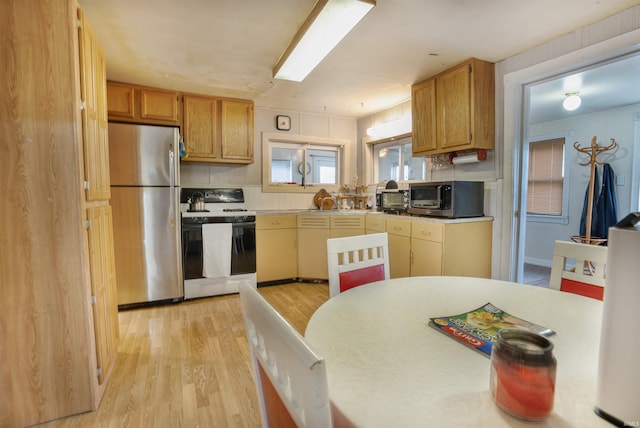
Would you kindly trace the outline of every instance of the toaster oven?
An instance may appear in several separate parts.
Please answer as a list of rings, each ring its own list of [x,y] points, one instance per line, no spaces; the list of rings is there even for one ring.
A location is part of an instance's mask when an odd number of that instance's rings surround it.
[[[387,212],[395,212],[397,213],[406,212],[409,207],[409,190],[395,189],[384,189],[386,190],[381,190],[376,193],[376,205],[378,211]]]
[[[484,215],[484,182],[462,181],[447,181],[445,182],[438,182],[410,183],[409,196],[409,206],[407,210],[409,214],[452,218],[469,217],[479,217]]]

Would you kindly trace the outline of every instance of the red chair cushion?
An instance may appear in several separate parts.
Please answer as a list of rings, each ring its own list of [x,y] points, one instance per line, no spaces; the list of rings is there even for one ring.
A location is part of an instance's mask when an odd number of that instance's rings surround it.
[[[569,292],[600,300],[603,300],[604,287],[597,286],[576,281],[564,278],[562,278],[560,290],[565,292]]]
[[[340,283],[340,293],[360,285],[385,279],[384,270],[384,265],[377,265],[368,267],[340,273],[339,275]]]
[[[268,426],[283,428],[296,428],[297,426],[295,422],[263,368],[260,362],[258,364],[259,372],[262,388]]]

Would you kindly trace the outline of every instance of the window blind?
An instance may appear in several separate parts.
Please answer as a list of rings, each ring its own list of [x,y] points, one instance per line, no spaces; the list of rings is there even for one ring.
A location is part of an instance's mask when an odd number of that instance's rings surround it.
[[[527,214],[552,215],[562,215],[564,168],[564,152],[565,138],[560,138],[529,143],[529,162],[527,208]]]

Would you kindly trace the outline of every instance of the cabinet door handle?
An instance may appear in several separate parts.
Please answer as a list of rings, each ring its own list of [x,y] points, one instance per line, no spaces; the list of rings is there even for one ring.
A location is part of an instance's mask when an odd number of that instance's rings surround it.
[[[431,232],[423,231],[420,233],[425,236],[430,236],[431,234]]]
[[[396,226],[392,229],[394,229],[394,231],[400,231],[403,229],[400,227]]]
[[[273,221],[272,224],[275,225],[279,225],[283,222],[279,221]]]

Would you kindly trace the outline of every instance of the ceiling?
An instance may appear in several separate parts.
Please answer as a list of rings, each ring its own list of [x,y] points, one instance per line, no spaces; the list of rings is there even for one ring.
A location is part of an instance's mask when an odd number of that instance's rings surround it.
[[[79,0],[105,52],[108,79],[181,91],[254,100],[256,107],[361,118],[409,99],[411,84],[471,57],[497,62],[539,45],[640,3],[636,0],[377,0],[377,5],[304,81],[300,83],[273,79],[272,69],[317,0]],[[537,88],[536,99],[553,98],[541,92],[547,89],[562,101],[564,88],[557,82]],[[630,76],[640,75],[635,61]],[[592,78],[584,73],[583,82]]]
[[[530,98],[529,123],[533,124],[562,119],[573,116],[596,112],[629,105],[640,103],[640,54],[636,53],[626,57],[568,74],[532,85],[530,91]],[[579,92],[582,102],[579,108],[572,112],[564,110],[562,106],[566,93],[575,91]]]

